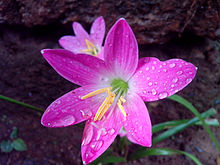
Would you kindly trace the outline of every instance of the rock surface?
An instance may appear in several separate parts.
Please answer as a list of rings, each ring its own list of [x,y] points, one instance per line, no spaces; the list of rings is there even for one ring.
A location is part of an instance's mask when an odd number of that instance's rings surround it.
[[[60,23],[64,24],[79,20],[84,26],[89,26],[95,18],[101,15],[104,16],[107,26],[107,31],[114,22],[115,22],[117,18],[122,17],[126,18],[129,23],[132,27],[140,44],[159,43],[159,44],[167,42],[172,38],[175,38],[179,36],[185,31],[204,37],[207,37],[212,39],[216,39],[220,38],[220,1],[216,0],[185,0],[181,1],[175,0],[148,0],[138,1],[134,0],[126,1],[120,0],[114,3],[112,1],[96,0],[91,1],[83,0],[15,0],[0,0],[0,23],[3,24],[22,25],[30,27],[38,25],[47,25],[53,23]]]

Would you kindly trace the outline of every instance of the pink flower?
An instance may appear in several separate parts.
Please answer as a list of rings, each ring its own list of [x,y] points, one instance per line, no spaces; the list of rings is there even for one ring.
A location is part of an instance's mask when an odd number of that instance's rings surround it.
[[[103,17],[99,16],[93,23],[90,31],[90,35],[86,32],[82,26],[78,22],[74,22],[72,25],[73,29],[75,33],[75,36],[64,36],[59,39],[59,44],[65,49],[73,52],[74,53],[81,53],[93,55],[103,59],[103,49],[102,44],[104,39],[105,29],[105,23]]]
[[[104,61],[89,55],[81,54],[75,54],[67,50],[52,50],[46,49],[42,51],[43,56],[54,69],[62,76],[68,80],[82,87],[71,91],[58,99],[51,104],[43,115],[41,121],[42,124],[47,127],[62,127],[72,125],[87,120],[84,131],[81,151],[84,164],[90,163],[102,154],[112,143],[122,127],[127,131],[127,135],[130,140],[143,146],[150,147],[152,134],[151,129],[151,121],[146,107],[144,101],[155,101],[172,95],[180,90],[190,83],[196,74],[196,70],[195,66],[180,59],[174,59],[162,62],[156,58],[150,57],[141,58],[138,62],[138,46],[134,35],[130,27],[124,19],[119,19],[108,33],[104,47]]]

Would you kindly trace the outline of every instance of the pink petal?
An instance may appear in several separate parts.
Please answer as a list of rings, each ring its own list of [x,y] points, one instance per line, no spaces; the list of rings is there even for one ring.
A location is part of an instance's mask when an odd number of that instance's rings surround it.
[[[90,40],[91,40],[88,34],[84,29],[81,24],[77,23],[79,22],[74,22],[72,25],[73,29],[77,39],[81,45],[81,46],[86,47],[86,44],[85,39]]]
[[[104,60],[104,47],[101,47],[99,52],[97,56],[99,58],[103,60]]]
[[[92,119],[89,119],[86,124],[85,127],[83,135],[82,148],[81,146],[82,159],[84,164],[87,164],[91,162],[100,156],[111,144],[114,140],[118,133],[122,125],[122,117],[120,112],[115,109],[110,116],[106,115],[104,118],[99,121],[94,122]]]
[[[42,126],[43,125],[47,127],[62,127],[71,125],[76,124],[85,120],[92,117],[93,114],[95,114],[101,104],[104,100],[105,98],[104,94],[100,94],[84,100],[81,99],[81,97],[93,91],[97,90],[97,87],[93,85],[89,85],[91,86],[86,86],[78,88],[66,94],[59,98],[50,105],[44,113],[41,119]]]
[[[127,136],[130,141],[133,142],[134,142],[143,146],[150,147],[152,143],[152,128],[150,119],[147,108],[143,101],[137,94],[133,93],[132,94],[128,94],[128,97],[126,103],[124,104],[124,108],[127,114],[126,120],[123,124],[124,127],[127,132]]]
[[[167,97],[174,94],[185,87],[186,86],[192,81],[196,74],[196,67],[192,64],[184,61],[180,59],[172,59],[164,62],[160,61],[156,58],[150,57],[146,57],[148,58],[143,58],[139,61],[138,68],[135,73],[131,79],[129,83],[132,90],[138,94],[145,101],[153,101]]]
[[[94,42],[95,43],[99,45],[99,47],[101,47],[104,39],[105,31],[105,22],[102,16],[98,17],[93,23],[90,31],[90,36],[91,38]]]
[[[41,51],[44,57],[53,68],[62,76],[68,80],[74,83],[82,86],[83,85],[96,84],[100,83],[101,85],[105,79],[106,78],[102,76],[106,70],[106,68],[103,60],[97,58],[89,55],[81,54],[75,54],[67,50],[61,49],[46,49]]]
[[[122,77],[125,79],[123,80],[128,80],[133,73],[135,72],[138,62],[138,47],[136,39],[132,31],[132,30],[128,24],[124,19],[119,19],[111,29],[108,34],[106,38],[106,41],[104,47],[104,58],[108,66],[113,72],[116,76]]]
[[[75,36],[64,36],[59,39],[59,44],[65,49],[70,51],[74,53],[81,53],[84,48],[84,47],[81,46],[79,42]]]

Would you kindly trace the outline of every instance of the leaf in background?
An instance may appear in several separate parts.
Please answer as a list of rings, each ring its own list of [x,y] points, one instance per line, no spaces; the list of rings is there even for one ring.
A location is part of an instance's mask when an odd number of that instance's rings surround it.
[[[147,149],[143,148],[137,151],[135,151],[135,153],[130,156],[130,160],[134,160],[145,157],[146,156],[155,156],[166,155],[164,156],[169,155],[177,155],[182,154],[186,156],[191,159],[194,163],[198,165],[202,165],[202,163],[193,155],[183,151],[178,150],[174,150],[167,148],[155,148]]]
[[[2,141],[1,143],[1,147],[0,148],[1,148],[1,152],[10,152],[14,149],[13,148],[12,144],[10,140],[6,141]]]
[[[169,97],[168,98],[181,104],[191,111],[194,115],[198,117],[202,123],[203,126],[211,138],[212,140],[215,144],[216,148],[217,148],[219,153],[220,153],[220,146],[218,142],[213,133],[209,127],[205,122],[201,115],[195,107],[188,101],[182,97],[178,95],[173,95]]]
[[[18,128],[17,127],[13,127],[12,133],[10,134],[10,138],[13,139],[17,138],[18,130]]]
[[[199,121],[199,118],[197,117],[195,117],[190,120],[189,120],[185,123],[179,125],[175,127],[171,128],[166,131],[165,131],[154,138],[153,139],[153,144],[155,144],[167,138],[168,138],[173,135],[190,126],[194,124]],[[209,117],[210,116],[216,114],[216,112],[214,108],[212,108],[208,110],[207,111],[202,113],[201,116],[203,118]]]
[[[12,143],[14,149],[18,151],[23,151],[27,150],[27,147],[25,143],[22,139],[18,138],[19,139],[14,140]]]

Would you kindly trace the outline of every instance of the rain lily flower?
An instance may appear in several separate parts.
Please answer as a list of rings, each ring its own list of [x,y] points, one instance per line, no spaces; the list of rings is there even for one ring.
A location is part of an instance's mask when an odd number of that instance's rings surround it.
[[[68,80],[78,85],[83,86],[73,90],[59,98],[50,105],[42,116],[41,123],[47,127],[63,127],[79,123],[87,119],[83,135],[81,150],[82,158],[84,164],[90,163],[102,154],[112,143],[122,127],[127,131],[127,135],[130,140],[143,146],[150,147],[152,143],[151,137],[152,135],[152,128],[150,118],[146,107],[144,101],[150,102],[165,98],[177,92],[190,83],[196,74],[196,70],[195,66],[180,59],[172,59],[164,62],[160,61],[156,58],[150,57],[141,58],[138,62],[138,47],[136,39],[130,27],[124,19],[119,19],[110,30],[107,36],[104,46],[104,61],[93,56],[82,54],[76,54],[66,50],[54,50],[48,49],[42,50],[43,56],[54,69],[62,76]]]
[[[73,52],[74,53],[81,53],[88,54],[99,57],[99,58],[103,59],[103,49],[102,44],[104,39],[105,29],[105,23],[103,17],[99,16],[93,23],[90,31],[90,35],[86,32],[82,26],[77,22],[73,22],[72,26],[75,33],[75,36],[70,36],[72,35],[66,36],[64,36],[59,39],[59,44],[65,49]]]

